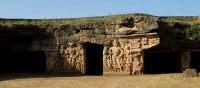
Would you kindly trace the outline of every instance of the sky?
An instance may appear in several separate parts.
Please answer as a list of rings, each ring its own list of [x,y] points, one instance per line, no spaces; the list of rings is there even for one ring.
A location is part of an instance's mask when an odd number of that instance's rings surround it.
[[[145,13],[157,16],[200,16],[200,0],[0,0],[0,18],[15,18],[36,19],[42,19],[47,18],[45,19],[60,18],[73,18],[82,17],[101,16],[112,15],[116,14],[137,13]]]

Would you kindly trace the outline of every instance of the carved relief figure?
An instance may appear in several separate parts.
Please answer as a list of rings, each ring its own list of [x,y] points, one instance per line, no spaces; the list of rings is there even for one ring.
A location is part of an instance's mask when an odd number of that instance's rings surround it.
[[[111,66],[112,62],[111,64],[111,59],[108,52],[109,50],[107,49],[110,49],[106,46],[105,45],[103,52],[103,68],[104,66],[103,70],[106,71],[110,71],[111,70]]]
[[[148,43],[148,39],[146,38],[142,38],[141,41],[141,47],[144,48],[148,48],[149,44]]]
[[[108,71],[110,69],[108,67],[109,63],[107,63],[109,58],[108,55],[108,49],[105,45],[103,51],[103,69],[104,71]]]
[[[151,38],[149,41],[151,42],[151,46],[155,46],[155,45],[159,44],[159,39],[157,38]]]
[[[114,69],[114,71],[121,71],[121,68],[120,61],[122,61],[121,58],[122,60],[123,50],[119,45],[118,41],[116,40],[113,41],[113,45],[114,46],[110,47],[109,52],[112,64],[112,66]]]
[[[77,59],[76,62],[76,69],[77,71],[81,71],[81,59]]]
[[[125,69],[126,71],[130,71],[130,66],[132,62],[132,56],[130,48],[131,50],[131,44],[129,43],[130,44],[127,43],[124,50],[125,52],[124,58],[126,62],[125,61],[126,65],[125,63]]]
[[[130,40],[130,43],[134,45],[131,45],[131,49],[141,49],[141,45],[139,41],[141,40],[139,37],[138,39],[134,39]]]
[[[139,55],[135,55],[133,63],[133,74],[143,74],[142,69],[143,64],[139,59]]]

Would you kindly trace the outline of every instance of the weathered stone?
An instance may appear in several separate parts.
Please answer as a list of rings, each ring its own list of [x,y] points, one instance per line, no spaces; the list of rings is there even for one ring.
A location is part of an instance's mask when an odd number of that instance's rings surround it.
[[[96,23],[91,22],[83,22],[80,24],[76,23],[70,24],[63,26],[59,26],[59,28],[52,28],[49,23],[40,25],[13,25],[10,27],[4,26],[0,24],[0,50],[16,51],[21,50],[40,51],[44,51],[46,56],[46,69],[48,73],[55,72],[53,73],[60,72],[64,72],[68,73],[75,72],[80,72],[85,73],[86,69],[87,71],[86,64],[86,51],[85,44],[89,42],[89,43],[93,43],[101,45],[104,47],[103,54],[103,71],[107,72],[108,71],[114,71],[118,72],[125,71],[133,71],[134,74],[142,74],[144,71],[144,51],[155,46],[160,45],[160,39],[158,33],[147,33],[155,29],[159,29],[158,26],[158,21],[159,17],[147,16],[140,16],[126,17],[121,17],[112,19],[104,24],[99,26],[106,26],[104,27],[98,27]],[[188,76],[196,76],[196,70],[189,69],[190,56],[189,51],[181,53],[181,64],[182,70],[188,69],[183,73]],[[137,55],[137,59],[133,56]]]
[[[120,28],[116,30],[115,34],[126,35],[130,34],[134,34],[138,31],[132,28],[128,28],[124,27],[125,28]]]
[[[159,17],[155,17],[145,16],[145,18],[143,17],[138,17],[136,16],[135,18],[131,18],[117,19],[112,22],[111,21],[110,28],[106,29],[105,28],[105,33],[107,34],[122,35],[127,35],[141,33],[145,33],[150,31],[154,29],[158,29],[158,25],[157,22],[159,19]]]
[[[183,71],[184,76],[189,77],[199,76],[198,75],[198,73],[196,69],[185,69],[187,70]]]

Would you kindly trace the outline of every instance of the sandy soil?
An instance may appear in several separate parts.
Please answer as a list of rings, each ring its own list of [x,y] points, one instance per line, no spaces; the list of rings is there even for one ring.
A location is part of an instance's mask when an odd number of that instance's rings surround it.
[[[134,75],[128,75],[128,73],[124,73],[118,74],[114,73],[104,73],[104,75],[100,76],[96,76],[78,75],[54,74],[34,73],[10,73],[8,74],[0,74],[0,88],[199,88],[200,86],[200,77],[183,77],[181,73],[165,74],[154,74]]]

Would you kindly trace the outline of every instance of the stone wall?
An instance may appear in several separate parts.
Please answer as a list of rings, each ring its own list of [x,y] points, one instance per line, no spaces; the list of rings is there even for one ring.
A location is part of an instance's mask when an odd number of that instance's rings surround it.
[[[143,51],[141,50],[146,49],[147,49],[157,45],[158,43],[159,45],[159,37],[153,36],[155,37],[150,36],[140,37],[135,37],[137,36],[130,38],[119,38],[112,41],[113,43],[113,45],[111,46],[104,46],[104,53],[103,57],[104,67],[104,71],[126,71],[130,72],[131,68],[131,65],[134,64],[135,59],[139,59],[140,64],[141,63],[143,69],[144,64]],[[134,65],[133,66],[134,68]]]
[[[159,44],[160,39],[159,38],[155,32],[154,34],[150,33],[152,34],[136,35],[118,35],[114,36],[110,35],[95,35],[95,36],[91,38],[83,37],[78,37],[79,41],[64,41],[64,43],[58,43],[59,48],[57,53],[55,49],[55,51],[46,51],[47,57],[47,72],[50,73],[67,72],[65,73],[74,72],[78,72],[85,73],[86,69],[86,63],[85,65],[86,59],[85,53],[86,49],[84,47],[87,42],[93,43],[100,44],[104,46],[103,57],[103,69],[105,72],[108,71],[129,71],[130,69],[130,63],[131,65],[133,61],[134,63],[134,58],[138,58],[142,65],[144,64],[143,58],[143,54],[142,50],[150,48]],[[48,53],[53,53],[54,52],[54,54],[50,54]],[[78,35],[74,35],[74,37],[77,36]],[[49,56],[49,55],[53,55],[54,56]]]

